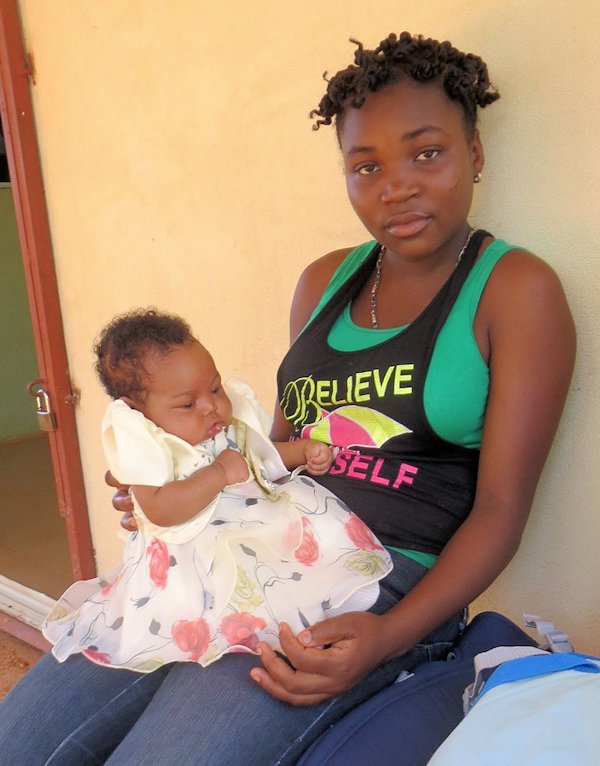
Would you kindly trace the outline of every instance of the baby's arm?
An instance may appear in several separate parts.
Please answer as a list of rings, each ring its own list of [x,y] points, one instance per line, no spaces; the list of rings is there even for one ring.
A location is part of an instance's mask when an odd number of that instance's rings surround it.
[[[274,445],[278,451],[285,466],[291,470],[305,464],[308,472],[313,475],[322,475],[326,473],[332,463],[333,455],[330,447],[322,442],[311,439],[297,439],[297,440],[285,442],[274,442]]]
[[[213,463],[198,470],[186,479],[171,481],[162,486],[133,485],[131,489],[146,517],[153,523],[159,526],[168,527],[185,522],[207,507],[225,486],[247,480],[249,473],[246,462],[239,452],[227,448],[220,454]]]

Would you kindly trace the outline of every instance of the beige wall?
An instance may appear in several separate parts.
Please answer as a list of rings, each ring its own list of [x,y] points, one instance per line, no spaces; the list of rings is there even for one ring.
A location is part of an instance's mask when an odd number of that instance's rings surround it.
[[[100,327],[114,314],[135,305],[154,303],[187,316],[216,357],[224,375],[240,374],[253,383],[268,406],[274,396],[274,372],[287,343],[287,314],[294,283],[305,263],[331,249],[367,239],[346,202],[341,168],[332,131],[311,132],[307,113],[323,94],[322,72],[345,66],[354,48],[346,41],[353,35],[371,44],[402,28],[452,40],[459,47],[482,54],[503,97],[481,120],[488,161],[471,220],[544,256],[563,278],[579,328],[580,354],[566,415],[541,485],[522,549],[500,581],[478,604],[503,610],[519,622],[521,611],[540,612],[573,633],[581,650],[600,652],[600,595],[597,443],[600,430],[600,352],[596,339],[600,269],[597,223],[600,202],[597,127],[600,114],[597,45],[600,11],[596,0],[504,0],[428,0],[410,5],[392,1],[336,0],[213,2],[202,0],[102,0],[20,0],[26,39],[38,67],[34,97],[69,355],[74,380],[83,392],[78,418],[91,519],[100,568],[118,561],[117,517],[111,512],[97,430],[106,400],[92,374],[91,342]]]

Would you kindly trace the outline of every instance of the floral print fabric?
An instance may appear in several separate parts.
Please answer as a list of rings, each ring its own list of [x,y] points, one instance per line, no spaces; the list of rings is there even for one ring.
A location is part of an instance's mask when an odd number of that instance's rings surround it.
[[[279,650],[277,623],[287,621],[295,631],[341,611],[368,608],[378,597],[378,582],[391,568],[389,556],[367,527],[336,498],[307,476],[298,476],[277,490],[270,499],[255,482],[225,489],[211,521],[198,538],[183,544],[169,544],[140,532],[132,533],[126,546],[123,564],[108,577],[76,583],[64,594],[45,622],[44,635],[54,644],[53,653],[61,661],[74,652],[82,652],[94,662],[146,672],[172,661],[192,661],[207,665],[229,651],[255,651],[259,639]]]
[[[167,536],[158,537],[143,525],[129,536],[121,566],[108,576],[75,583],[63,595],[45,621],[43,631],[59,661],[78,651],[99,664],[147,672],[172,661],[193,661],[205,666],[231,651],[255,652],[260,640],[279,650],[278,623],[285,620],[295,633],[313,623],[342,612],[369,608],[379,596],[378,581],[392,569],[390,556],[365,524],[335,496],[308,476],[298,475],[281,484],[266,488],[264,477],[225,488],[212,508],[209,519],[199,533],[184,542],[171,542]]]

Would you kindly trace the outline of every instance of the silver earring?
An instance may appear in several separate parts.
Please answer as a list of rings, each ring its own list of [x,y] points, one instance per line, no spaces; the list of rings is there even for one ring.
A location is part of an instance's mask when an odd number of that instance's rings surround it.
[[[482,175],[480,172],[476,173],[476,174],[473,179],[473,183],[477,184],[478,183],[481,181]]]

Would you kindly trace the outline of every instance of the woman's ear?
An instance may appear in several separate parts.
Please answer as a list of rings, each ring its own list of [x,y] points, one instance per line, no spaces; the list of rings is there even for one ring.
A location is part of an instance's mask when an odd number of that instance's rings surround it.
[[[473,176],[481,173],[485,163],[485,156],[478,129],[476,130],[471,145],[471,151],[473,171]]]

